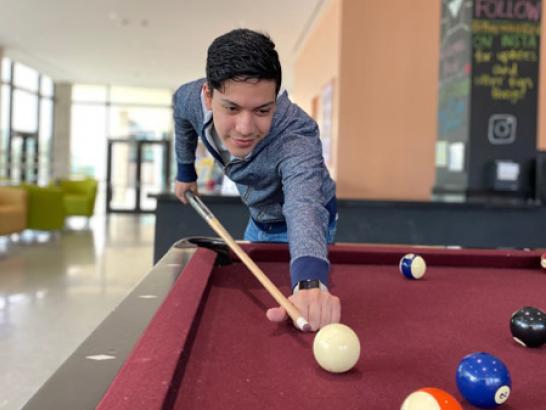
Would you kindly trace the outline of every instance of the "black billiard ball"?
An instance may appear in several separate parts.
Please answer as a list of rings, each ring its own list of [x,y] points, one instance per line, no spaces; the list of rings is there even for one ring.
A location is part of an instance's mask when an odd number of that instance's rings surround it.
[[[515,312],[512,316],[510,324],[511,333],[515,341],[526,347],[539,347],[546,343],[546,314],[539,309],[527,306],[529,307],[524,307]]]

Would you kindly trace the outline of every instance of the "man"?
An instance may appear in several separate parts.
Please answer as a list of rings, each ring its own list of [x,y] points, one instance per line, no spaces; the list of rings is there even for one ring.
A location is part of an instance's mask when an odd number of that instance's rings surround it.
[[[184,194],[189,189],[197,194],[197,176],[194,165],[197,142],[199,136],[207,149],[223,167],[226,175],[237,184],[242,200],[249,208],[251,216],[245,234],[245,240],[271,242],[288,242],[291,256],[290,268],[293,293],[289,298],[315,331],[329,323],[340,321],[340,300],[328,291],[329,281],[329,264],[327,254],[327,243],[334,241],[337,213],[336,209],[335,186],[324,164],[317,124],[305,113],[288,99],[286,92],[280,93],[282,71],[274,43],[266,35],[246,29],[236,29],[215,39],[208,49],[206,72],[207,77],[184,85],[174,94],[174,113],[178,170],[175,193],[182,202],[187,203]],[[277,307],[267,310],[267,319],[277,322],[287,319],[283,308]]]

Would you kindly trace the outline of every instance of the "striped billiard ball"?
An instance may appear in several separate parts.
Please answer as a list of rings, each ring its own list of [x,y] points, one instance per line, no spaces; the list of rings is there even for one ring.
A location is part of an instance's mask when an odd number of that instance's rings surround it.
[[[408,279],[419,279],[423,277],[426,271],[426,265],[425,261],[421,256],[411,253],[403,256],[399,263],[399,269],[403,276]]]
[[[402,405],[400,410],[463,410],[461,404],[452,395],[441,389],[432,387],[426,387],[416,391],[407,396]]]

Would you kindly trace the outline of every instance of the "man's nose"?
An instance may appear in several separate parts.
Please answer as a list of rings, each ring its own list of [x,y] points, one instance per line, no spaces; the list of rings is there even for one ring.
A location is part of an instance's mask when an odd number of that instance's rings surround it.
[[[253,135],[255,131],[255,127],[254,120],[251,113],[245,112],[240,112],[237,118],[236,127],[236,132],[242,136],[249,136]]]

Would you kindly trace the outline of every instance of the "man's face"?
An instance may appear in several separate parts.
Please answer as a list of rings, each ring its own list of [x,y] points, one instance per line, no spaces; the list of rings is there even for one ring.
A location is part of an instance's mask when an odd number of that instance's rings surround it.
[[[274,80],[251,80],[242,81],[227,80],[224,84],[223,90],[210,90],[205,82],[204,89],[206,108],[212,111],[215,130],[229,152],[236,157],[243,158],[251,152],[259,141],[265,137],[270,129],[274,112],[276,107],[276,85]]]

